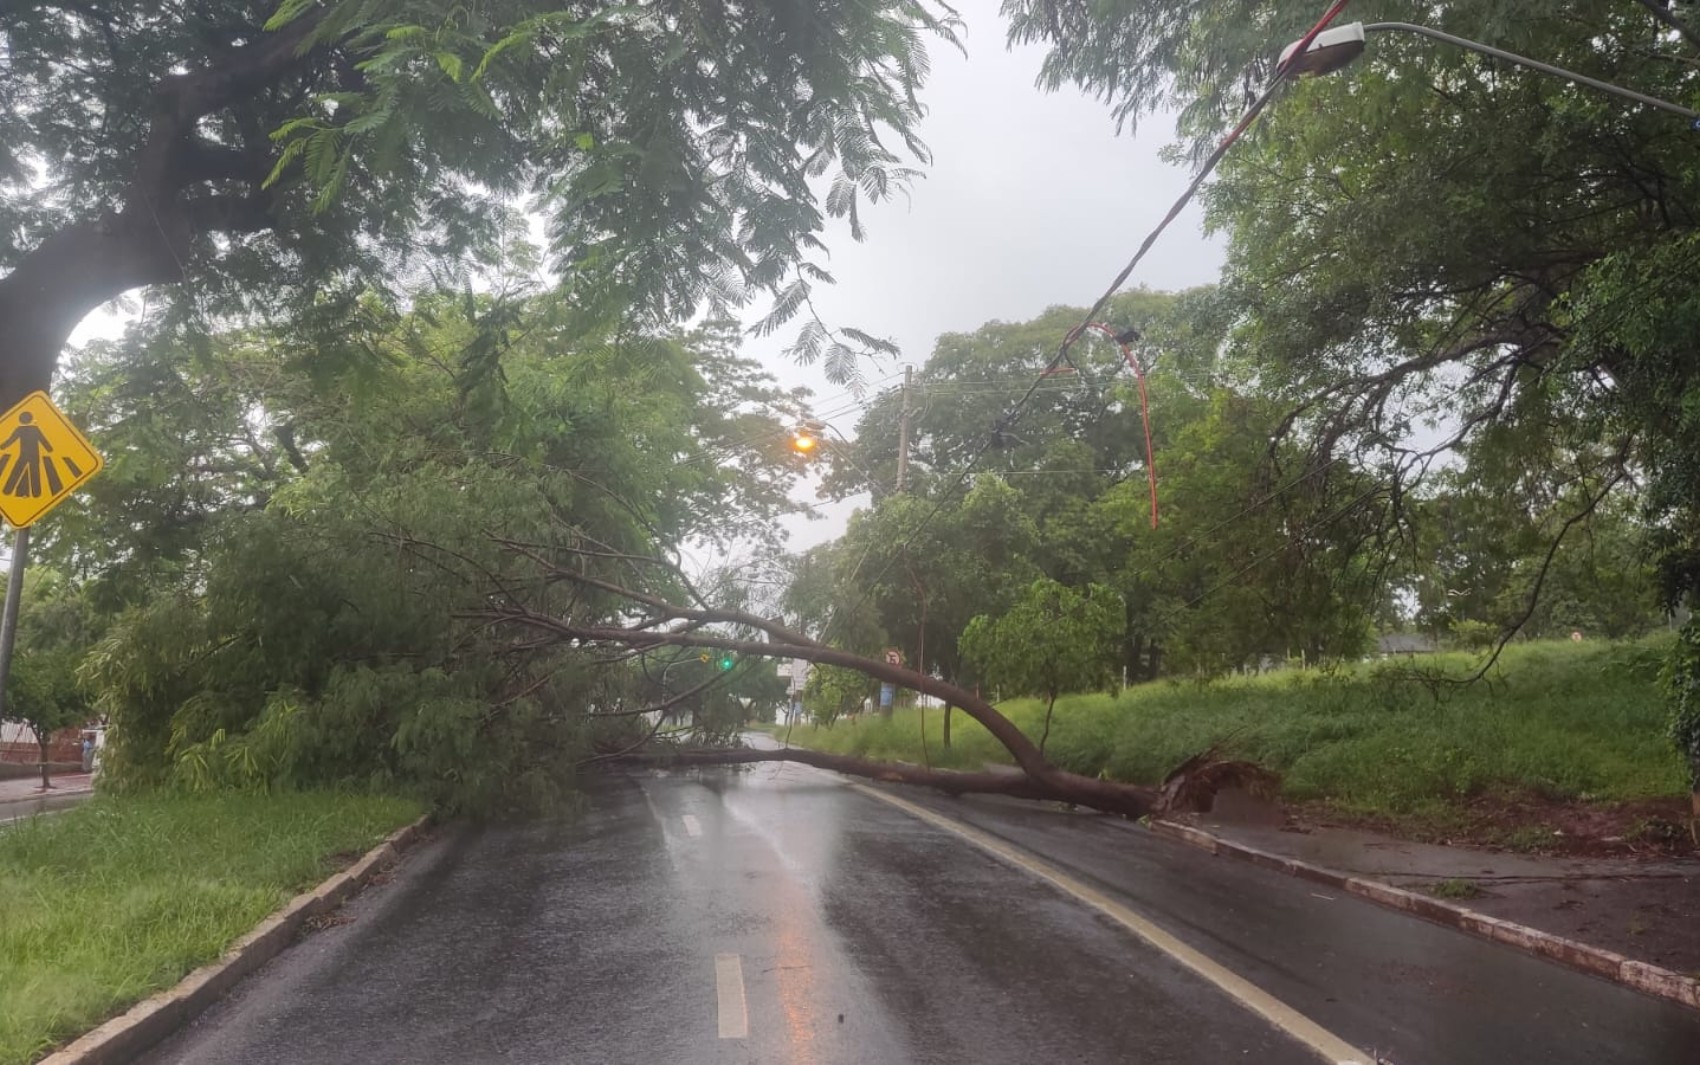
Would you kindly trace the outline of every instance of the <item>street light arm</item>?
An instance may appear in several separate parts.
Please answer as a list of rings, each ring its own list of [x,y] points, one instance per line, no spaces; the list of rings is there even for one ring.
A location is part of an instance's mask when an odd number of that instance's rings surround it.
[[[1400,22],[1368,23],[1362,28],[1367,32],[1402,32],[1415,34],[1437,40],[1504,61],[1538,71],[1669,112],[1700,122],[1700,112],[1674,103],[1478,42],[1421,25]]]

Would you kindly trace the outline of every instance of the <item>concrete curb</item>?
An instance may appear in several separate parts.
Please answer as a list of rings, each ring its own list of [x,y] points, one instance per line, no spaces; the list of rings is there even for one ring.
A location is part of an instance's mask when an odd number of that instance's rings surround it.
[[[1330,886],[1386,906],[1446,925],[1695,1009],[1700,1009],[1700,979],[1628,958],[1614,952],[1493,917],[1430,896],[1247,846],[1178,822],[1154,819],[1148,826],[1155,833],[1222,856],[1228,856]]]
[[[354,864],[292,899],[232,945],[219,960],[192,971],[175,986],[155,994],[41,1060],[37,1065],[117,1065],[134,1059],[197,1017],[245,977],[288,947],[308,920],[337,908],[397,861],[401,852],[414,843],[428,821],[428,815],[392,833]]]

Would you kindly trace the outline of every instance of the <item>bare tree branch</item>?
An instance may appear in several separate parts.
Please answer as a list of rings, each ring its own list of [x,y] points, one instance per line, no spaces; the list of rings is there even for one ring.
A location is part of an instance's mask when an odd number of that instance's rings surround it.
[[[1675,16],[1666,0],[1638,0],[1642,7],[1646,8],[1658,21],[1677,32],[1691,45],[1700,47],[1700,34]]]
[[[581,767],[595,763],[617,759],[628,756],[653,741],[660,731],[666,720],[665,714],[659,717],[646,735],[637,741],[618,751],[601,754],[576,762],[575,766]]]
[[[1560,528],[1549,545],[1529,592],[1523,612],[1514,622],[1505,628],[1486,662],[1474,674],[1461,683],[1468,684],[1480,680],[1491,670],[1507,645],[1528,622],[1538,608],[1541,592],[1555,556],[1571,529],[1591,516],[1598,507],[1629,474],[1620,466],[1624,456],[1621,451],[1615,460],[1620,464],[1598,492],[1591,496],[1582,508],[1570,515]]]
[[[594,718],[604,718],[638,716],[648,713],[657,712],[662,713],[697,695],[706,691],[722,680],[724,675],[717,673],[701,683],[673,697],[656,704],[645,706],[639,709],[592,713],[586,716]]]
[[[671,603],[660,597],[632,589],[559,566],[528,547],[515,541],[499,540],[497,542],[546,568],[549,575],[601,590],[648,606],[663,613],[664,618],[737,624],[754,628],[787,643],[814,647],[817,642],[806,635],[787,628],[770,619],[763,618],[741,610],[724,608],[693,608]],[[669,563],[653,559],[659,565],[671,568]],[[563,548],[575,554],[577,549]]]

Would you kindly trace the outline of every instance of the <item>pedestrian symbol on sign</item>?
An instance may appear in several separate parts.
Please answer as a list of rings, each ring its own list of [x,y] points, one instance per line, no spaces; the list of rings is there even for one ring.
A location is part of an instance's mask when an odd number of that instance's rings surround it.
[[[0,417],[0,516],[17,529],[29,526],[102,468],[102,458],[43,392],[35,392]]]
[[[71,456],[60,456],[58,460],[64,463],[69,478],[61,478],[55,467],[55,458],[51,456],[53,446],[41,429],[33,424],[34,416],[27,410],[18,415],[19,425],[5,441],[0,443],[0,474],[10,468],[4,487],[4,494],[32,498],[45,494],[57,495],[62,491],[65,480],[78,478],[82,472]],[[12,462],[14,445],[16,445],[16,461]]]

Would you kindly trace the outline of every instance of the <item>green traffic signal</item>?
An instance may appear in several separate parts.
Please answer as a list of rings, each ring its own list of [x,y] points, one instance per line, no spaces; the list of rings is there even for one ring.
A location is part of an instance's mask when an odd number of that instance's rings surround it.
[[[728,671],[732,669],[735,664],[734,656],[729,653],[721,655],[718,661],[718,666],[721,671]]]

